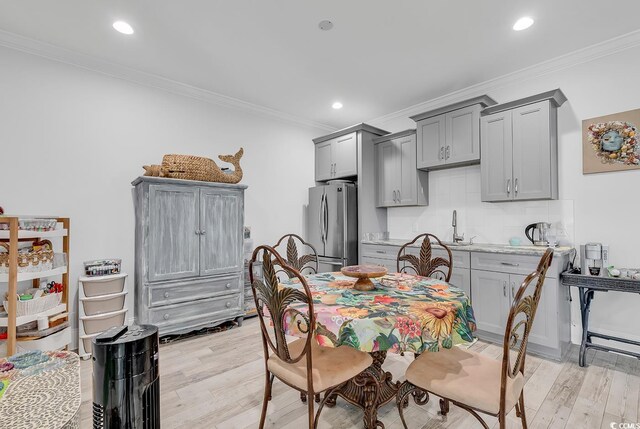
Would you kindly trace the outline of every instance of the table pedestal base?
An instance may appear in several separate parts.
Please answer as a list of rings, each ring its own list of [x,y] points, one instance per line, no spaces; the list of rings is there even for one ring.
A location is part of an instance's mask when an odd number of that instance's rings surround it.
[[[394,399],[401,383],[392,381],[392,374],[383,370],[382,365],[385,360],[387,355],[387,351],[379,351],[370,353],[373,359],[373,363],[369,368],[347,383],[326,400],[325,406],[332,407],[336,405],[336,397],[339,396],[348,402],[362,409],[364,413],[364,425],[365,429],[369,429],[384,428],[384,424],[377,419],[378,408]]]

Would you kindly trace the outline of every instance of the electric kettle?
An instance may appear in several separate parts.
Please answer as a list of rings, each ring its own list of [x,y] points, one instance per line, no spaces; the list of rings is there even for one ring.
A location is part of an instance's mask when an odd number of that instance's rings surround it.
[[[528,239],[536,246],[545,246],[545,247],[549,245],[547,237],[547,233],[551,227],[551,224],[546,222],[540,222],[528,225],[525,229],[525,234]]]

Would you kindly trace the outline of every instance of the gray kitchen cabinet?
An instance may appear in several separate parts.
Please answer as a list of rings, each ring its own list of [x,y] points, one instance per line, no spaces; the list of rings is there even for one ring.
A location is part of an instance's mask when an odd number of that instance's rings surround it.
[[[332,141],[328,141],[315,145],[315,181],[322,181],[331,180],[333,173],[333,164],[331,154]]]
[[[152,323],[158,325],[160,335],[181,333],[208,326],[215,326],[226,321],[236,319],[240,324],[244,315],[242,282],[243,274],[242,258],[244,217],[244,190],[247,186],[152,177],[140,177],[133,182],[136,219],[135,246],[136,259],[135,268],[135,314],[138,323]]]
[[[497,342],[502,342],[511,305],[520,286],[528,274],[534,271],[540,259],[540,256],[511,255],[476,252],[471,252],[471,285],[473,300],[472,304],[477,325],[476,335],[481,339]],[[560,287],[559,274],[568,266],[568,254],[555,254],[553,263],[548,270],[529,340],[528,350],[547,357],[559,360],[563,359],[570,346],[570,302],[565,290]],[[531,285],[527,292],[532,294],[534,285]]]
[[[417,146],[417,168],[424,169],[428,169],[440,166],[444,164],[444,152],[446,145],[446,122],[445,115],[441,114],[433,117],[427,118],[416,123],[417,127],[417,141],[421,142]]]
[[[177,279],[199,275],[199,238],[197,234],[199,227],[198,213],[199,209],[199,190],[195,188],[187,188],[182,186],[166,185],[150,185],[149,190],[149,223],[150,227],[148,231],[149,252],[148,259],[149,281],[155,281]]]
[[[482,183],[482,201],[493,202],[520,200],[558,199],[557,121],[557,108],[567,100],[564,94],[558,89],[524,99],[487,108],[482,111],[481,126],[481,133],[483,157],[481,165]]]
[[[454,261],[454,267],[449,283],[458,288],[463,290],[467,295],[470,299],[473,306],[473,297],[471,289],[471,273],[469,267],[463,267],[457,266]]]
[[[480,139],[479,122],[481,107],[478,103],[474,105],[447,113],[445,118],[446,128],[445,164],[464,164],[480,160]]]
[[[352,177],[357,175],[357,133],[353,132],[348,134],[336,137],[315,145],[315,155],[316,181],[323,181],[348,177]]]
[[[481,133],[483,140],[483,156],[481,166],[481,183],[482,201],[508,201],[512,199],[512,153],[513,149],[512,138],[512,116],[510,111],[506,111],[487,116],[481,117]]]
[[[476,320],[477,329],[486,332],[501,336],[504,332],[508,315],[508,308],[510,307],[509,292],[510,278],[509,274],[504,273],[476,270],[471,270],[471,287],[473,298],[472,306]]]
[[[416,141],[415,130],[407,130],[402,132],[391,134],[374,139],[376,160],[377,202],[377,207],[389,207],[406,206],[427,205],[428,180],[427,173],[416,169]]]
[[[494,100],[485,95],[410,117],[417,123],[417,168],[427,170],[455,167],[479,163],[481,158],[479,120],[482,108],[496,104]]]

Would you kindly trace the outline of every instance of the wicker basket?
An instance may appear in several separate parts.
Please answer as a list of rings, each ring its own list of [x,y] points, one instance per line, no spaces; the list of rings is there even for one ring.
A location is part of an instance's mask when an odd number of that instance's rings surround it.
[[[52,293],[42,296],[42,297],[24,301],[17,301],[17,309],[16,314],[18,317],[43,312],[59,305],[62,299],[62,293]],[[8,302],[4,300],[4,305],[5,309],[8,309]]]
[[[214,173],[217,168],[216,162],[208,158],[186,155],[168,154],[163,157],[161,170],[164,177],[189,180],[208,181],[215,181]]]
[[[54,254],[52,243],[48,240],[43,240],[34,243],[34,246],[39,247],[38,250],[32,250],[28,252],[18,252],[18,272],[33,272],[46,271],[52,269]],[[5,249],[7,252],[0,252],[0,273],[7,273],[9,270],[9,244],[0,241],[0,247]]]

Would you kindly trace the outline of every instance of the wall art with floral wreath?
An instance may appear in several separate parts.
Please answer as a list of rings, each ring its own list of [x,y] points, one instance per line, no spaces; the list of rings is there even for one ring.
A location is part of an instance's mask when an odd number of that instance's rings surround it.
[[[640,169],[640,109],[589,119],[583,121],[583,173],[587,174],[635,169]]]

